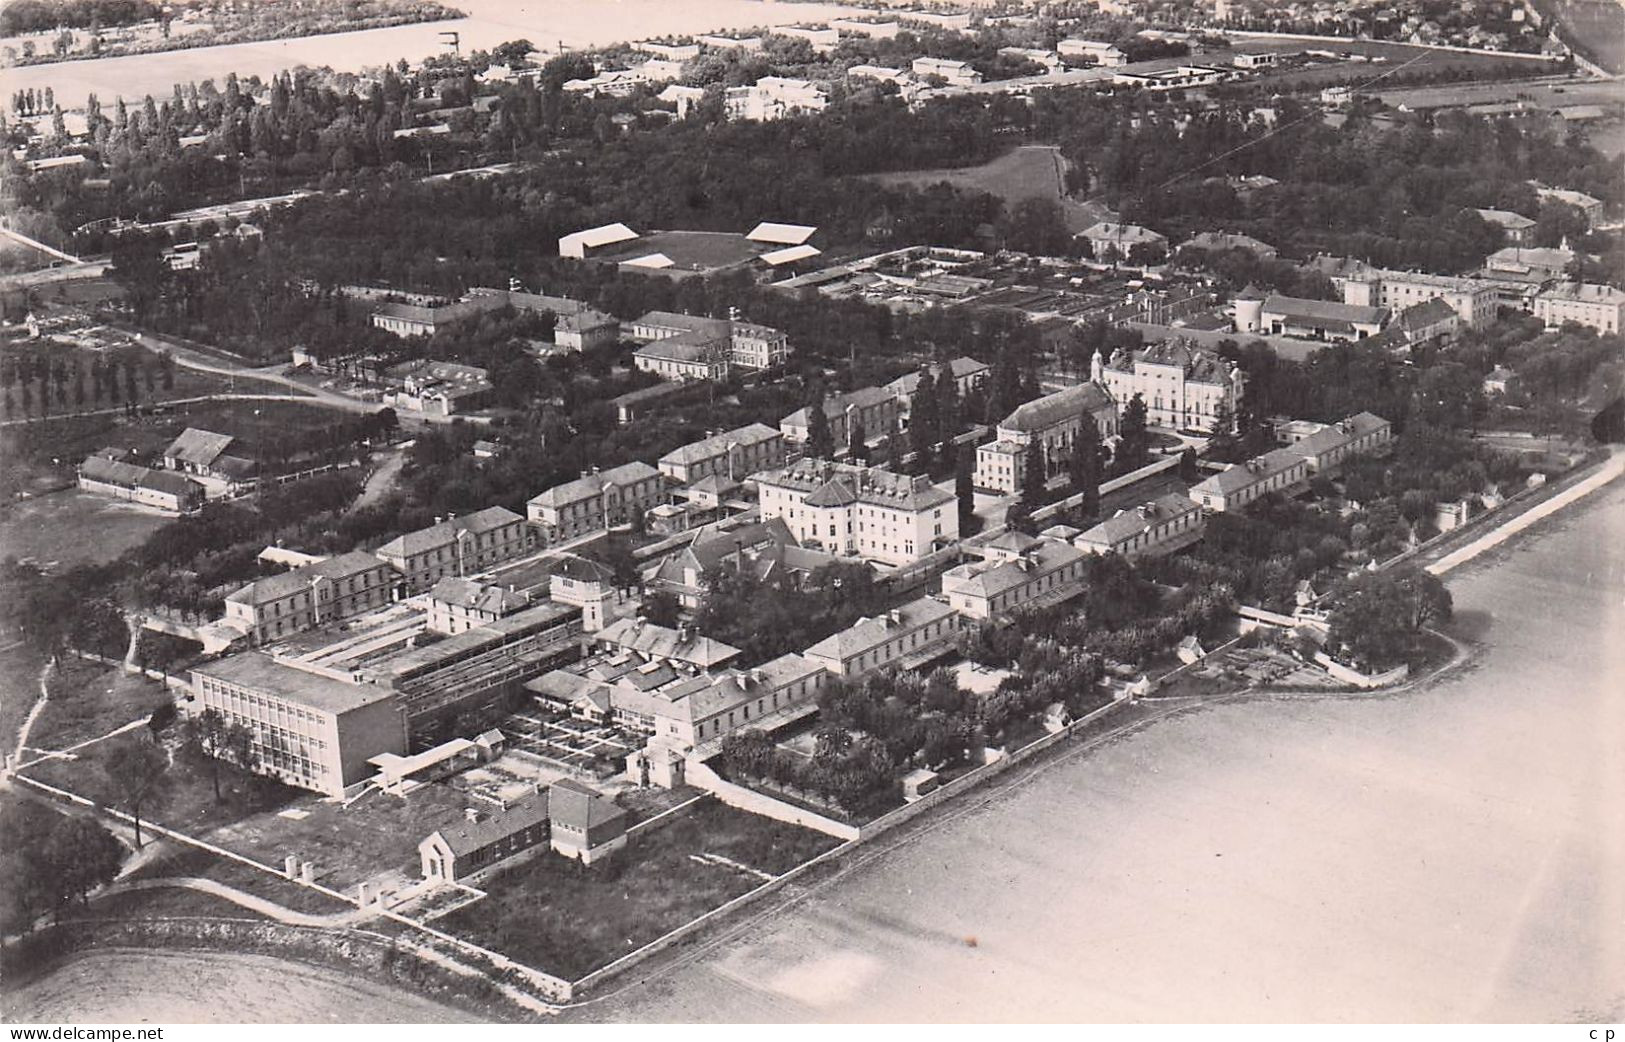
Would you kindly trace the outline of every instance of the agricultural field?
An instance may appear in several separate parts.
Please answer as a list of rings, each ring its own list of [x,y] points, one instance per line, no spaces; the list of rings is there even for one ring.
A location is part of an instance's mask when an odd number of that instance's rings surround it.
[[[1101,219],[1095,212],[1064,194],[1065,161],[1055,146],[1027,144],[979,166],[899,172],[869,175],[869,179],[885,185],[905,185],[922,188],[944,182],[957,189],[984,192],[997,196],[1011,209],[1021,200],[1036,197],[1056,200],[1061,205],[1069,231],[1081,231]]]

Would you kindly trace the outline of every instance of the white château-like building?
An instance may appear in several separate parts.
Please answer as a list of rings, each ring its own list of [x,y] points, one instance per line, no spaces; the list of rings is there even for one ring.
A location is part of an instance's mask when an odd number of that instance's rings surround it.
[[[1109,391],[1098,380],[1064,389],[1019,406],[997,426],[995,441],[978,447],[973,481],[976,488],[1003,494],[1015,493],[1022,488],[1027,448],[1035,442],[1041,444],[1047,478],[1064,470],[1085,415],[1092,416],[1103,444],[1118,434],[1119,410]]]
[[[960,522],[955,494],[932,485],[928,477],[901,475],[879,469],[805,458],[789,467],[757,473],[762,521],[782,518],[801,547],[893,565],[903,566],[958,538]]]
[[[1244,390],[1245,376],[1236,365],[1184,338],[1176,337],[1133,352],[1120,349],[1105,363],[1097,352],[1092,363],[1092,380],[1106,387],[1120,413],[1136,393],[1142,395],[1150,425],[1182,430],[1212,432],[1222,408],[1233,426]]]

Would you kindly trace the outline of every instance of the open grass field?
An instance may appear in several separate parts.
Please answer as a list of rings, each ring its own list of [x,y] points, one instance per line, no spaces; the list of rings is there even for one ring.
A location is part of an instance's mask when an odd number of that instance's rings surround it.
[[[83,564],[108,562],[145,541],[152,533],[172,520],[153,509],[72,488],[9,504],[0,513],[0,558],[14,556],[53,570]]]
[[[0,235],[0,274],[11,274],[41,270],[50,267],[55,258],[48,254],[8,236]]]
[[[155,709],[172,698],[159,682],[124,672],[122,668],[79,659],[64,657],[47,682],[50,696],[31,733],[30,746],[46,749],[64,749],[81,742],[100,737],[135,720],[148,718]]]
[[[25,645],[12,633],[0,637],[0,753],[9,754],[14,750],[18,732],[40,693],[37,680],[42,661],[41,656]]]
[[[445,785],[428,785],[405,799],[373,792],[347,807],[306,795],[288,805],[309,815],[297,821],[277,815],[277,808],[242,818],[215,830],[206,838],[222,847],[266,863],[277,864],[289,853],[314,863],[321,883],[342,891],[353,890],[358,883],[385,872],[404,872],[415,879],[419,874],[418,843],[437,828],[461,818],[467,801],[462,794]]]
[[[957,189],[984,192],[997,196],[1010,208],[1022,200],[1036,197],[1056,200],[1062,207],[1069,231],[1082,231],[1100,218],[1080,203],[1064,196],[1064,161],[1056,147],[1045,145],[1023,145],[982,165],[959,168],[943,168],[869,175],[869,179],[886,185],[909,185],[920,189],[944,182]]]
[[[763,883],[761,876],[725,864],[695,860],[694,855],[715,854],[768,874],[778,875],[837,844],[833,838],[706,801],[667,824],[630,837],[626,847],[606,862],[587,868],[550,851],[484,885],[490,896],[438,920],[436,926],[556,975],[576,979]]]

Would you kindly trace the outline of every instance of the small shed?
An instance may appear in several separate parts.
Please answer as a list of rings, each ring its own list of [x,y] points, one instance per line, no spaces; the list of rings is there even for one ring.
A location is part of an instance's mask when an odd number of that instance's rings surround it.
[[[1176,655],[1182,663],[1189,665],[1199,661],[1207,654],[1196,635],[1188,635],[1180,641],[1176,648]]]
[[[940,783],[937,773],[921,767],[911,772],[902,779],[903,792],[905,801],[914,802],[938,788]]]

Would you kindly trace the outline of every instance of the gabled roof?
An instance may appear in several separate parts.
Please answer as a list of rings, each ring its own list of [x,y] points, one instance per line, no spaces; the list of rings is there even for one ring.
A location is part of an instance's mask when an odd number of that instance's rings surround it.
[[[640,461],[634,461],[596,474],[590,474],[547,490],[532,498],[528,503],[545,508],[557,508],[598,495],[605,487],[629,485],[660,476],[656,469]]]
[[[790,246],[803,245],[818,229],[814,226],[808,226],[769,222],[763,222],[756,225],[745,237],[756,242],[784,244]]]
[[[956,381],[961,380],[990,371],[991,367],[987,364],[966,356],[960,356],[949,361],[947,365]],[[911,396],[917,391],[921,376],[919,369],[899,377],[886,385],[885,389],[899,397]],[[940,365],[930,367],[934,379],[940,376]]]
[[[641,619],[620,619],[597,633],[598,641],[634,650],[646,655],[694,664],[706,668],[722,665],[742,654],[739,649],[708,637],[657,625]]]
[[[726,454],[734,445],[750,446],[781,438],[781,432],[758,422],[681,446],[660,458],[659,464],[688,465]]]
[[[78,468],[79,474],[92,480],[133,488],[143,488],[183,497],[201,493],[201,486],[196,482],[180,474],[120,462],[101,455],[86,457]]]
[[[910,632],[954,614],[954,610],[942,602],[929,597],[922,597],[901,606],[887,615],[860,619],[851,626],[815,644],[804,653],[808,656],[843,661],[880,646],[900,633]]]
[[[573,554],[565,554],[549,561],[548,570],[554,577],[561,577],[580,582],[612,583],[614,575],[613,570],[599,562]]]
[[[997,427],[1004,429],[1033,433],[1040,432],[1068,419],[1086,412],[1090,414],[1116,409],[1113,400],[1108,392],[1100,385],[1090,382],[1063,389],[1017,407]]]
[[[625,820],[625,812],[610,798],[567,778],[553,783],[548,792],[549,815],[554,826],[585,831],[599,826]]]
[[[550,817],[550,793],[543,793],[526,799],[489,815],[483,815],[476,821],[463,820],[443,826],[429,837],[440,836],[454,856],[465,856],[492,845],[525,829],[548,821]]]
[[[943,589],[983,597],[992,597],[1025,584],[1040,576],[1052,573],[1083,557],[1085,553],[1068,543],[1044,540],[1018,559],[1003,559],[996,562],[973,563],[958,566],[943,575]]]
[[[1092,240],[1109,240],[1114,243],[1130,245],[1153,243],[1166,241],[1164,236],[1150,229],[1137,225],[1112,222],[1099,222],[1080,233],[1080,237]]]
[[[1314,457],[1335,449],[1354,439],[1389,426],[1389,422],[1367,411],[1363,411],[1334,424],[1330,424],[1313,434],[1287,447],[1287,451],[1294,452],[1305,458]]]
[[[527,596],[497,586],[484,584],[474,580],[458,577],[446,577],[439,580],[429,592],[429,598],[434,601],[474,611],[491,613],[501,617],[529,606],[531,602]]]
[[[561,249],[566,243],[579,244],[587,248],[594,248],[638,238],[638,234],[623,223],[618,222],[568,234],[560,240]]]
[[[458,532],[463,531],[478,535],[521,522],[525,519],[503,507],[493,506],[462,517],[450,519],[429,527],[404,534],[382,545],[377,551],[378,555],[411,556],[449,544],[456,540]]]
[[[1441,298],[1435,297],[1405,309],[1397,316],[1396,325],[1409,332],[1422,330],[1442,322],[1448,322],[1457,318],[1457,311]]]
[[[1263,303],[1262,312],[1272,314],[1278,314],[1284,317],[1334,325],[1340,324],[1351,326],[1356,324],[1381,325],[1390,313],[1385,308],[1345,304],[1340,302],[1288,297],[1278,294],[1273,294]]]
[[[165,449],[164,456],[182,461],[197,466],[208,467],[236,441],[232,436],[195,428],[187,428]]]
[[[839,480],[831,480],[803,500],[806,506],[825,508],[844,506],[857,502],[858,497],[851,487]]]
[[[1200,507],[1188,497],[1174,493],[1168,493],[1138,507],[1118,511],[1115,515],[1098,523],[1077,537],[1079,542],[1096,545],[1112,545],[1132,537],[1172,518],[1199,511]]]
[[[1257,483],[1271,476],[1288,471],[1305,462],[1303,455],[1295,446],[1279,448],[1210,476],[1192,488],[1193,495],[1203,493],[1228,494]]]
[[[771,266],[777,266],[811,258],[820,255],[822,251],[817,248],[807,244],[801,244],[763,253],[760,258],[765,263]]]

